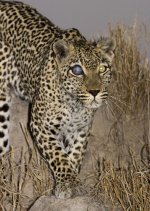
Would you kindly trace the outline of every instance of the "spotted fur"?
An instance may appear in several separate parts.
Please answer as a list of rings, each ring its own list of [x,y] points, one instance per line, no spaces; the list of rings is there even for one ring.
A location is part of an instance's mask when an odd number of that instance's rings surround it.
[[[4,155],[9,149],[9,133],[8,135],[11,100],[10,89],[13,89],[16,94],[32,103],[29,123],[30,127],[31,135],[38,149],[49,165],[53,173],[55,180],[55,196],[61,198],[72,196],[72,189],[77,183],[77,177],[87,145],[87,139],[92,123],[94,114],[97,108],[101,106],[107,97],[107,89],[111,76],[111,64],[113,57],[114,44],[112,40],[108,38],[101,38],[96,42],[87,41],[80,33],[77,29],[61,30],[31,7],[20,2],[0,1],[0,156]]]

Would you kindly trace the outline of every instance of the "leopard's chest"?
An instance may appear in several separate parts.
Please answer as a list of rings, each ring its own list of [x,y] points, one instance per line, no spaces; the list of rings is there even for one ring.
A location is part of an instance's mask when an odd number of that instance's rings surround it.
[[[70,114],[67,119],[66,119],[62,129],[61,137],[60,139],[63,144],[63,147],[65,147],[65,150],[68,151],[73,144],[74,146],[74,142],[80,138],[80,134],[84,134],[85,138],[87,137],[92,124],[93,118],[93,112],[87,112],[87,110],[85,109],[80,110],[80,108],[75,108],[73,112],[71,113]]]

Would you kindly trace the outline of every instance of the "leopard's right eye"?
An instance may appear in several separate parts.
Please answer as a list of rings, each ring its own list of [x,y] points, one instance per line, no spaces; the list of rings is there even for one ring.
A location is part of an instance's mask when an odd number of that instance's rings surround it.
[[[102,64],[99,68],[99,70],[100,74],[105,72],[107,70],[107,66],[103,65]]]
[[[76,76],[83,76],[84,74],[82,67],[79,65],[73,65],[75,66],[71,67],[71,73]]]

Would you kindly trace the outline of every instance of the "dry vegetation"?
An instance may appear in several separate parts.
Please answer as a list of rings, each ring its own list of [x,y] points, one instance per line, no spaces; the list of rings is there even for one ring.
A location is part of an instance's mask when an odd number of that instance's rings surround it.
[[[109,134],[109,138],[114,142],[118,139],[125,149],[124,136],[125,138],[124,126],[124,122],[134,121],[140,121],[144,128],[141,132],[143,137],[143,145],[140,150],[140,155],[137,155],[138,152],[134,151],[128,145],[128,151],[129,157],[127,165],[124,166],[118,156],[118,167],[114,166],[112,161],[97,159],[96,167],[97,173],[97,182],[91,191],[92,196],[99,201],[103,199],[106,203],[110,201],[114,208],[118,205],[118,210],[139,211],[150,211],[150,65],[146,55],[146,48],[144,52],[140,51],[139,43],[147,41],[146,44],[149,44],[147,39],[140,40],[141,36],[147,36],[146,26],[143,25],[139,30],[134,23],[133,27],[128,27],[121,25],[117,25],[115,28],[110,26],[109,30],[111,35],[117,43],[117,47],[115,53],[115,57],[113,70],[113,81],[110,88],[110,94],[108,102],[108,106],[116,119],[115,123],[113,125]]]
[[[34,146],[30,147],[28,140],[28,133],[21,123],[22,131],[25,137],[26,142],[29,150],[25,151],[23,147],[21,151],[18,155],[17,161],[15,155],[17,152],[12,149],[10,153],[4,157],[4,159],[0,161],[0,191],[0,206],[0,210],[11,211],[15,211],[19,210],[22,211],[27,210],[28,206],[33,203],[36,199],[42,195],[47,195],[51,193],[53,183],[48,167],[44,160],[42,159]],[[7,174],[10,177],[6,177]]]
[[[150,90],[150,65],[147,56],[147,51],[149,43],[145,36],[149,36],[146,33],[146,26],[142,25],[140,29],[135,24],[131,27],[126,27],[122,25],[118,25],[114,28],[110,26],[109,28],[111,37],[113,37],[116,42],[117,46],[115,51],[115,55],[113,77],[113,81],[111,85],[111,100],[114,104],[116,108],[118,113],[120,107],[121,109],[119,113],[121,115],[125,114],[127,116],[131,118],[143,115],[148,115],[149,104]],[[146,48],[141,52],[142,46],[145,46],[147,43],[147,50]]]
[[[100,202],[101,201],[105,202],[107,205],[109,201],[115,210],[134,211],[149,211],[150,209],[150,171],[148,166],[143,167],[139,164],[137,163],[135,158],[131,152],[132,161],[131,165],[127,168],[126,169],[121,166],[117,169],[114,167],[112,163],[104,160],[101,163],[98,159],[97,164],[97,182],[91,192],[92,197],[96,200]]]
[[[124,121],[131,121],[134,119],[141,121],[144,126],[143,135],[143,145],[141,149],[140,159],[137,159],[136,153],[129,147],[129,154],[130,158],[127,166],[124,166],[119,158],[118,167],[116,168],[112,162],[104,159],[97,158],[95,162],[96,172],[95,176],[97,181],[91,189],[91,197],[99,202],[111,203],[114,207],[118,206],[118,210],[139,211],[146,211],[150,210],[150,66],[146,54],[146,50],[141,52],[139,45],[141,42],[143,47],[148,38],[144,35],[148,34],[144,25],[139,29],[134,25],[131,27],[127,27],[122,25],[118,25],[114,27],[110,26],[110,34],[115,40],[117,45],[113,70],[113,80],[110,91],[111,93],[108,103],[108,107],[112,112],[116,119],[116,121],[109,134],[112,140],[123,139],[124,135],[124,129],[122,125]],[[28,147],[28,151],[24,151],[23,147],[17,162],[14,158],[15,153],[13,150],[2,160],[0,160],[0,210],[9,210],[13,211],[20,210],[26,210],[27,206],[33,202],[38,197],[44,194],[49,194],[52,187],[52,180],[49,179],[49,171],[46,164],[39,156],[34,147],[31,148],[28,142],[28,135],[25,129],[21,125]],[[31,193],[26,192],[30,188]],[[10,176],[5,178],[4,178],[6,174]],[[116,133],[112,132],[116,129]]]

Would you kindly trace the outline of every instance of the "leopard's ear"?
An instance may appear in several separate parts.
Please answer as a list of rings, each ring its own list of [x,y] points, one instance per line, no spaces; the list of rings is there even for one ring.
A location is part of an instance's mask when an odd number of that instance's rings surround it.
[[[115,43],[114,39],[113,39],[106,37],[100,37],[100,38],[97,42],[97,50],[104,52],[106,55],[107,53],[107,55],[111,61],[112,61],[112,60],[114,56],[114,52],[116,44]]]
[[[63,61],[62,60],[67,58],[69,54],[73,49],[73,46],[69,43],[65,42],[67,41],[61,40],[56,41],[53,45],[53,49],[57,59],[58,59],[59,62]]]

